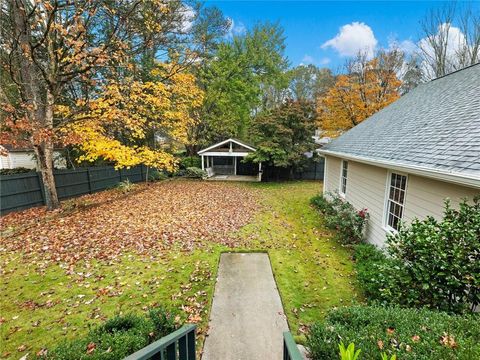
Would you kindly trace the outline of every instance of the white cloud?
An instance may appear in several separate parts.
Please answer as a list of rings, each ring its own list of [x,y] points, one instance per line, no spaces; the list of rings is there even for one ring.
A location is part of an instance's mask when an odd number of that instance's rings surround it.
[[[331,59],[327,57],[323,57],[325,58],[320,59],[319,64],[322,65],[326,65],[330,63]]]
[[[372,57],[378,42],[371,28],[363,22],[351,22],[353,23],[344,25],[339,29],[339,33],[333,38],[327,41],[321,46],[323,49],[330,48],[334,49],[342,56],[355,56],[360,51],[367,51],[368,56]]]
[[[317,61],[311,56],[307,54],[305,54],[300,63],[299,66],[305,66],[311,64],[327,65],[331,61],[330,58],[326,57],[321,58],[319,61]]]
[[[184,33],[189,31],[193,25],[194,19],[195,21],[196,13],[192,6],[186,5],[183,6],[182,14],[182,18],[180,26],[182,32],[184,32]]]
[[[311,56],[307,54],[303,57],[302,62],[302,64],[310,64],[314,63],[314,58]]]
[[[443,40],[448,38],[445,56],[447,67],[447,71],[451,71],[459,67],[459,55],[466,46],[471,46],[467,43],[467,39],[461,29],[445,22],[444,24],[439,24],[437,33],[433,37],[432,39],[426,38],[421,39],[418,43],[418,48],[420,48],[423,54],[423,56],[431,59],[435,58],[435,52],[430,42],[441,42],[446,40]],[[423,61],[422,65],[424,70],[428,77],[434,78],[435,74],[432,68],[429,64],[429,61]]]
[[[439,25],[437,33],[434,37],[433,41],[439,41],[440,37],[448,38],[446,53],[447,58],[451,57],[457,54],[460,49],[464,47],[466,43],[466,39],[460,28],[445,23],[440,25]],[[428,56],[433,56],[434,52],[429,40],[430,39],[424,38],[419,41],[418,45]]]
[[[389,49],[394,49],[396,48],[400,50],[404,53],[408,55],[409,54],[413,54],[417,50],[417,46],[414,41],[408,40],[404,40],[400,42],[390,42],[389,45]]]
[[[230,37],[237,36],[245,34],[247,30],[245,26],[242,22],[236,22],[231,18],[229,18],[230,22],[230,26],[229,30],[227,34],[227,37]]]

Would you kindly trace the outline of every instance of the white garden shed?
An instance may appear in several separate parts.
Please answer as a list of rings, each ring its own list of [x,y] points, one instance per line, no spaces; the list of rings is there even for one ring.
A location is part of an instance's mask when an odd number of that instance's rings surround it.
[[[199,151],[198,153],[201,157],[202,169],[207,172],[208,179],[213,180],[253,181],[261,181],[262,169],[262,163],[256,164],[244,161],[248,155],[256,151],[254,147],[240,140],[229,138]]]

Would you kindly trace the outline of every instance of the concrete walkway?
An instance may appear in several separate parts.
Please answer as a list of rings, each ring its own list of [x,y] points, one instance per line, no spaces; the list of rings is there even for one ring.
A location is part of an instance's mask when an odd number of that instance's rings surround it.
[[[220,263],[210,319],[208,335],[205,342],[202,360],[281,360],[283,347],[283,332],[289,330],[283,310],[281,300],[273,276],[268,256],[264,253],[226,253],[221,255]]]

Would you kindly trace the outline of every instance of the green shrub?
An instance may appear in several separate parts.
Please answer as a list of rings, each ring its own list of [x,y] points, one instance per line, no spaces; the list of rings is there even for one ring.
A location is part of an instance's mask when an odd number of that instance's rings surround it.
[[[167,175],[163,172],[153,168],[154,169],[149,169],[148,174],[148,181],[159,181],[164,180],[168,178],[168,175]]]
[[[0,169],[0,175],[10,175],[26,173],[35,171],[35,169],[30,169],[22,167],[16,167],[18,168],[6,169]]]
[[[480,359],[480,318],[478,314],[461,316],[423,309],[403,309],[395,307],[361,306],[352,307],[335,309],[328,314],[324,322],[313,325],[307,339],[307,346],[314,360],[333,359],[338,358],[338,346],[339,342],[354,343],[361,352],[361,359],[382,359],[382,353],[389,357],[396,353],[398,359],[406,360],[413,359],[419,360],[442,359]]]
[[[186,169],[192,167],[200,168],[201,166],[201,158],[198,156],[193,156],[189,157],[185,157],[180,159],[180,169]]]
[[[459,210],[454,210],[446,200],[443,219],[439,222],[431,216],[422,221],[414,220],[409,227],[402,227],[396,235],[389,237],[387,241],[389,254],[404,265],[404,270],[412,280],[409,284],[409,293],[415,295],[409,298],[410,305],[425,306],[452,312],[461,312],[469,308],[473,310],[480,302],[480,197],[476,197],[471,205],[464,200],[459,205]]]
[[[118,182],[117,189],[120,191],[125,194],[135,189],[136,185],[132,183],[131,183],[129,179],[127,179],[123,181],[119,183]]]
[[[155,331],[154,335],[156,340],[163,337],[176,330],[175,314],[167,311],[163,308],[156,308],[149,311],[149,317],[154,327]]]
[[[325,220],[325,224],[329,229],[336,230],[336,236],[339,241],[344,244],[351,244],[360,243],[363,239],[369,215],[366,208],[358,211],[349,203],[343,199],[337,194],[328,194],[328,197],[322,195],[318,195],[311,199],[311,204],[319,210],[324,216]]]
[[[355,257],[358,281],[368,300],[408,307],[424,307],[457,313],[472,310],[480,303],[480,254],[480,199],[475,199],[472,205],[462,201],[458,210],[452,209],[447,201],[443,220],[438,221],[431,217],[421,221],[415,219],[409,227],[402,227],[397,234],[389,237],[387,241],[386,256],[371,245],[360,245],[356,247]]]
[[[156,340],[176,330],[176,326],[174,322],[174,316],[162,308],[150,310],[148,317],[141,316],[130,314],[123,316],[116,316],[90,331],[85,337],[64,342],[60,344],[55,348],[47,352],[46,355],[36,357],[40,359],[69,360],[74,359],[111,360],[117,359],[121,359],[141,349]]]
[[[153,324],[143,317],[132,315],[118,316],[109,320],[104,324],[91,331],[86,337],[62,343],[53,350],[48,352],[46,358],[59,360],[80,359],[121,359],[148,345],[152,341],[149,335],[153,330]]]
[[[185,174],[184,176],[188,178],[205,178],[207,175],[206,171],[196,167],[190,167],[185,170]]]
[[[315,207],[322,213],[325,215],[333,215],[335,212],[334,208],[332,204],[323,194],[319,194],[310,199],[310,203]]]

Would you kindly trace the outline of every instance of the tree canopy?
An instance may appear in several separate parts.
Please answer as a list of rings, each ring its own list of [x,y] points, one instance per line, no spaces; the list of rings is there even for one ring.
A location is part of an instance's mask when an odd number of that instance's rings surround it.
[[[255,122],[252,127],[252,134],[256,147],[257,151],[249,156],[255,162],[263,162],[278,167],[289,168],[291,172],[304,166],[307,160],[306,153],[315,151],[316,145],[312,136],[315,130],[316,115],[314,103],[302,100],[293,100],[289,99],[276,108],[262,114],[256,118]]]
[[[323,130],[330,136],[337,136],[343,132],[357,125],[368,117],[394,101],[400,97],[399,89],[402,83],[397,77],[396,71],[401,64],[398,60],[399,55],[395,51],[390,53],[382,52],[373,59],[369,61],[366,56],[361,54],[348,65],[348,73],[337,76],[334,86],[328,90],[324,96],[318,98],[318,104],[319,122]]]

